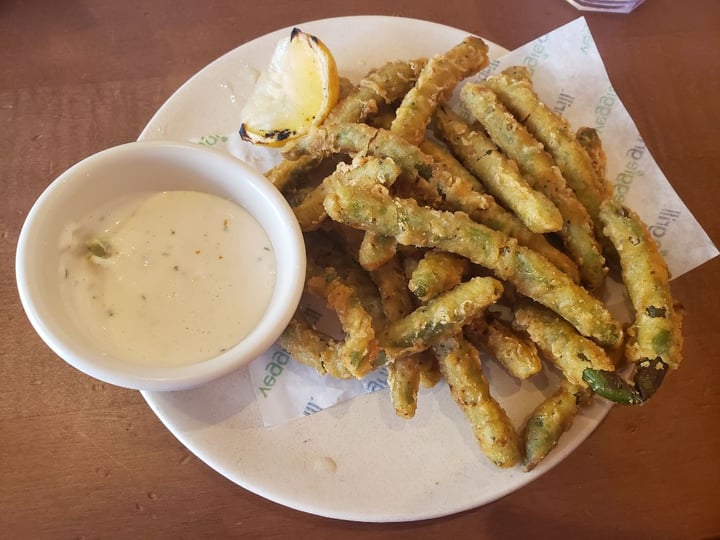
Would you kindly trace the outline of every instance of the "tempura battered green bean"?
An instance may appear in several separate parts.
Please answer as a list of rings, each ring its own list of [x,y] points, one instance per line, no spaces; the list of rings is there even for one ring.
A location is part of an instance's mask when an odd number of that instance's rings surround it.
[[[337,232],[316,231],[304,234],[308,259],[311,264],[322,268],[331,267],[338,273],[349,286],[353,288],[360,299],[365,309],[371,316],[377,333],[385,325],[385,317],[384,310],[378,289],[368,272],[361,268],[355,259],[357,253],[356,242],[350,240],[350,235],[332,234]],[[353,231],[346,227],[342,227],[343,231]]]
[[[598,185],[590,157],[574,136],[567,121],[550,109],[539,99],[532,86],[529,75],[518,78],[518,73],[522,73],[523,69],[516,66],[513,71],[505,71],[498,75],[491,76],[482,83],[495,92],[501,101],[512,113],[543,145],[552,156],[568,185],[575,193],[580,202],[586,207],[597,229],[597,218],[600,204],[605,197],[603,191]]]
[[[469,260],[450,253],[432,250],[427,252],[419,262],[407,283],[408,287],[418,299],[424,303],[434,298],[444,291],[451,289],[460,283],[463,277],[469,270]]]
[[[457,331],[444,336],[435,343],[433,349],[438,359],[441,371],[448,383],[453,398],[461,408],[472,427],[474,434],[483,453],[497,466],[507,468],[517,464],[521,459],[517,434],[505,411],[490,394],[489,384],[482,371],[478,351],[461,337],[461,332]]]
[[[497,204],[493,198],[489,195],[487,208],[481,211],[477,211],[469,214],[472,219],[491,228],[505,233],[517,239],[519,243],[537,251],[557,267],[569,275],[574,281],[579,282],[579,274],[576,265],[568,256],[548,242],[542,234],[534,233],[528,229],[516,215]],[[452,176],[465,178],[466,183],[478,191],[484,192],[485,188],[455,157],[439,144],[427,138],[420,145],[421,150],[432,158],[437,164],[442,165]]]
[[[508,324],[492,317],[488,320],[480,316],[465,327],[465,335],[471,343],[485,350],[493,356],[505,369],[512,376],[522,380],[529,378],[542,370],[542,363],[535,346],[533,342],[521,336],[510,328]]]
[[[470,213],[487,208],[489,202],[487,196],[477,191],[462,178],[454,176],[413,145],[389,131],[364,124],[341,124],[311,129],[307,134],[289,143],[282,153],[289,159],[298,159],[307,154],[325,157],[337,153],[358,154],[392,158],[400,167],[406,178],[417,179],[417,188],[421,189],[423,197],[438,204],[444,202],[457,210],[462,210]]]
[[[264,174],[275,186],[281,193],[286,193],[288,189],[295,185],[311,171],[315,169],[322,161],[322,157],[306,155],[295,161],[283,160],[277,165],[264,173]]]
[[[371,271],[380,267],[392,259],[395,255],[395,249],[397,244],[394,238],[392,238],[366,231],[359,249],[359,261],[362,267]]]
[[[326,299],[328,306],[336,312],[345,333],[345,340],[337,345],[338,353],[346,369],[357,378],[362,378],[373,369],[375,360],[378,354],[378,344],[375,333],[372,317],[365,309],[356,291],[345,282],[341,278],[333,268],[316,269],[309,263],[307,285],[309,291]]]
[[[413,144],[418,145],[424,138],[426,129],[433,112],[439,103],[446,100],[460,81],[484,68],[488,62],[488,46],[479,38],[470,36],[451,49],[430,59],[420,73],[415,84],[404,97],[396,112],[396,116],[391,126],[392,132]]]
[[[559,170],[554,164],[552,158],[538,141],[514,117],[501,103],[493,91],[478,84],[466,84],[461,90],[461,101],[470,113],[485,129],[495,144],[499,146],[507,156],[514,160],[532,187],[547,196],[556,206],[564,218],[562,227],[559,233],[568,252],[578,265],[583,281],[591,290],[599,289],[604,282],[606,272],[604,258],[601,252],[601,248],[594,235],[592,222],[586,209],[567,185]]]
[[[400,244],[437,248],[461,255],[480,265],[490,269],[500,278],[511,282],[519,292],[552,309],[576,327],[579,332],[607,346],[617,346],[622,339],[622,329],[602,303],[540,255],[518,244],[515,239],[475,222],[464,213],[451,213],[420,207],[412,200],[392,198],[385,187],[378,185],[372,187],[334,186],[325,201],[325,208],[331,218],[357,228],[395,237]]]
[[[331,111],[324,123],[350,123],[363,121],[376,112],[380,105],[391,103],[400,99],[412,88],[427,60],[421,58],[411,61],[391,61],[367,74],[350,94],[339,102]]]
[[[407,289],[407,281],[397,256],[392,256],[394,257],[382,266],[370,272],[370,277],[377,286],[380,296],[385,316],[388,321],[396,321],[406,316],[413,311],[415,306]]]
[[[586,368],[600,369],[606,371],[615,371],[615,366],[602,348],[592,341],[579,334],[569,323],[550,310],[536,304],[527,303],[515,309],[513,327],[518,330],[525,332],[541,351],[546,360],[553,363],[570,383],[583,387],[587,387],[587,383],[583,379],[583,373]]]
[[[447,108],[442,107],[436,111],[433,122],[434,130],[449,146],[462,163],[478,178],[482,181],[490,194],[514,212],[523,223],[533,232],[543,233],[561,230],[563,219],[558,209],[546,196],[531,188],[521,175],[515,163],[504,156],[488,136],[478,130],[473,130],[458,114]]]
[[[354,377],[345,365],[340,345],[336,340],[314,329],[304,315],[299,310],[291,320],[277,341],[297,361],[313,368],[321,375],[327,374],[340,379],[350,379]]]
[[[390,391],[391,402],[397,415],[404,418],[411,418],[415,415],[417,408],[418,393],[421,380],[420,361],[418,354],[413,354],[408,356],[397,358],[387,364],[387,380]]]
[[[417,354],[396,358],[390,358],[387,365],[388,375],[387,379],[390,389],[391,399],[397,415],[406,418],[410,418],[414,416],[417,406],[417,399],[421,376],[420,370],[421,360]],[[415,308],[406,286],[406,279],[397,256],[393,256],[386,264],[371,272],[371,277],[378,287],[381,297],[384,312],[388,322],[400,320],[410,314]]]
[[[681,362],[682,352],[681,316],[676,310],[672,299],[667,265],[647,227],[635,213],[611,199],[601,205],[600,218],[604,226],[604,232],[615,247],[620,259],[623,280],[634,311],[634,321],[628,332],[630,337],[626,352],[627,359],[635,364],[636,372],[634,380],[643,402],[650,398],[659,387],[668,368],[676,369]],[[596,374],[590,373],[585,377],[595,382]],[[594,390],[602,395],[603,387],[599,385]]]
[[[460,328],[476,317],[489,305],[498,299],[502,292],[503,288],[500,282],[492,278],[476,277],[455,287],[416,309],[406,317],[390,324],[381,337],[381,343],[391,357],[398,358],[405,355],[422,351],[430,347],[435,339],[442,335]]]
[[[530,471],[538,465],[557,444],[562,434],[570,428],[578,411],[590,398],[589,390],[562,381],[559,389],[540,404],[532,413],[527,422],[522,435],[522,443],[524,452],[524,467],[526,471]]]
[[[590,157],[592,162],[592,166],[597,178],[598,184],[602,189],[606,198],[612,197],[613,191],[613,186],[608,180],[606,174],[607,157],[603,147],[601,139],[596,129],[588,127],[580,127],[576,132],[576,138],[586,151]]]
[[[360,182],[364,180],[373,183],[378,181],[386,185],[391,185],[396,179],[400,173],[399,167],[390,159],[370,159],[358,158],[351,164],[339,163],[333,173],[322,182],[305,197],[302,202],[293,208],[296,217],[303,231],[316,230],[327,216],[323,207],[323,202],[327,192],[327,186],[329,182],[339,181],[346,182]]]
[[[363,121],[370,115],[377,111],[379,105],[390,103],[401,98],[412,88],[419,73],[426,63],[426,59],[418,59],[410,62],[402,61],[389,62],[377,69],[372,71],[358,84],[356,88],[338,102],[329,114],[324,123],[351,123]],[[294,160],[283,160],[276,166],[265,172],[265,176],[282,192],[294,184],[318,166],[322,160],[319,156],[307,156]]]

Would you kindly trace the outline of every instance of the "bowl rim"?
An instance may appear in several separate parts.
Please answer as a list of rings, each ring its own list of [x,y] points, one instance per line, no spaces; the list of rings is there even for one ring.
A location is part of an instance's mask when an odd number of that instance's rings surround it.
[[[82,159],[65,170],[48,185],[35,201],[26,216],[18,237],[15,260],[16,282],[21,304],[33,328],[47,346],[64,361],[89,376],[114,385],[139,390],[158,391],[186,389],[207,383],[245,366],[272,346],[291,319],[300,301],[305,278],[306,256],[303,234],[292,210],[286,199],[270,181],[256,169],[234,156],[200,144],[172,141],[135,141],[104,149]],[[83,171],[140,155],[192,169],[211,159],[222,168],[242,178],[243,185],[252,193],[253,207],[248,207],[230,197],[231,201],[241,205],[259,221],[258,215],[268,211],[272,212],[274,235],[261,223],[273,243],[276,260],[276,278],[272,297],[264,315],[247,337],[221,354],[206,360],[180,366],[156,367],[119,362],[117,367],[97,362],[93,356],[81,355],[56,332],[57,326],[50,324],[40,315],[38,306],[42,303],[42,293],[34,290],[30,278],[30,260],[33,255],[29,240],[43,212],[53,208],[53,202],[69,186],[83,182]],[[221,186],[221,182],[214,175],[212,185]],[[178,155],[183,155],[187,159],[177,160]]]

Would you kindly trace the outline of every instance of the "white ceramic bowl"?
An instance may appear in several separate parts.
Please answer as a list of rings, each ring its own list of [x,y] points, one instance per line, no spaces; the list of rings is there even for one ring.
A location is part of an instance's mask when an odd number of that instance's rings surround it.
[[[22,304],[31,323],[44,342],[60,357],[79,370],[95,378],[119,386],[152,391],[175,390],[197,386],[222,376],[248,363],[272,345],[286,326],[298,305],[303,288],[306,258],[302,234],[292,211],[284,198],[264,176],[236,158],[199,145],[171,142],[137,142],[111,148],[82,160],[58,177],[42,194],[29,212],[19,237],[16,258],[16,278]],[[85,216],[98,206],[131,193],[170,190],[194,190],[221,196],[238,204],[251,213],[269,235],[276,256],[277,272],[274,290],[269,305],[260,321],[245,339],[225,352],[209,360],[177,367],[148,367],[120,360],[101,350],[69,317],[59,289],[59,239],[64,226]]]

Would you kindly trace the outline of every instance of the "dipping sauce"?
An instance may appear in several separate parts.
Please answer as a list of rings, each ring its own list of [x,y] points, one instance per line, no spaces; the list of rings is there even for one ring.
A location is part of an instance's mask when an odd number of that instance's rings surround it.
[[[109,354],[138,364],[154,366],[176,366],[190,364],[216,356],[240,342],[258,323],[270,301],[275,283],[276,261],[268,235],[256,220],[243,208],[217,196],[191,191],[169,191],[142,195],[118,201],[67,227],[61,238],[60,277],[63,297],[76,322]]]

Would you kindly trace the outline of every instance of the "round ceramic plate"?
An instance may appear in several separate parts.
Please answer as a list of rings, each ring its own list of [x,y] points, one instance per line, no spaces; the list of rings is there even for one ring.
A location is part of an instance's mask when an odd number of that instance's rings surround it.
[[[271,427],[263,426],[247,370],[243,370],[197,389],[168,393],[143,392],[148,404],[165,425],[189,450],[218,472],[244,488],[273,501],[308,513],[349,520],[378,522],[419,520],[447,515],[489,503],[520,488],[562,461],[594,430],[610,408],[602,399],[582,411],[557,447],[539,467],[529,473],[517,468],[502,471],[488,462],[479,449],[470,428],[444,383],[421,391],[417,415],[410,421],[395,416],[387,390],[367,394],[306,417]],[[159,110],[139,138],[143,139],[196,140],[200,136],[236,132],[238,114],[256,77],[267,64],[275,44],[290,29],[282,29],[245,44],[216,60],[184,84]],[[341,74],[357,82],[370,68],[391,60],[429,56],[447,50],[465,37],[467,32],[426,21],[389,17],[368,16],[330,19],[297,24],[302,30],[320,37],[334,53]],[[485,366],[494,394],[517,427],[522,425],[530,411],[556,386],[552,375],[539,375],[521,385],[506,375],[490,361]],[[505,49],[492,45],[491,58],[504,53]]]

